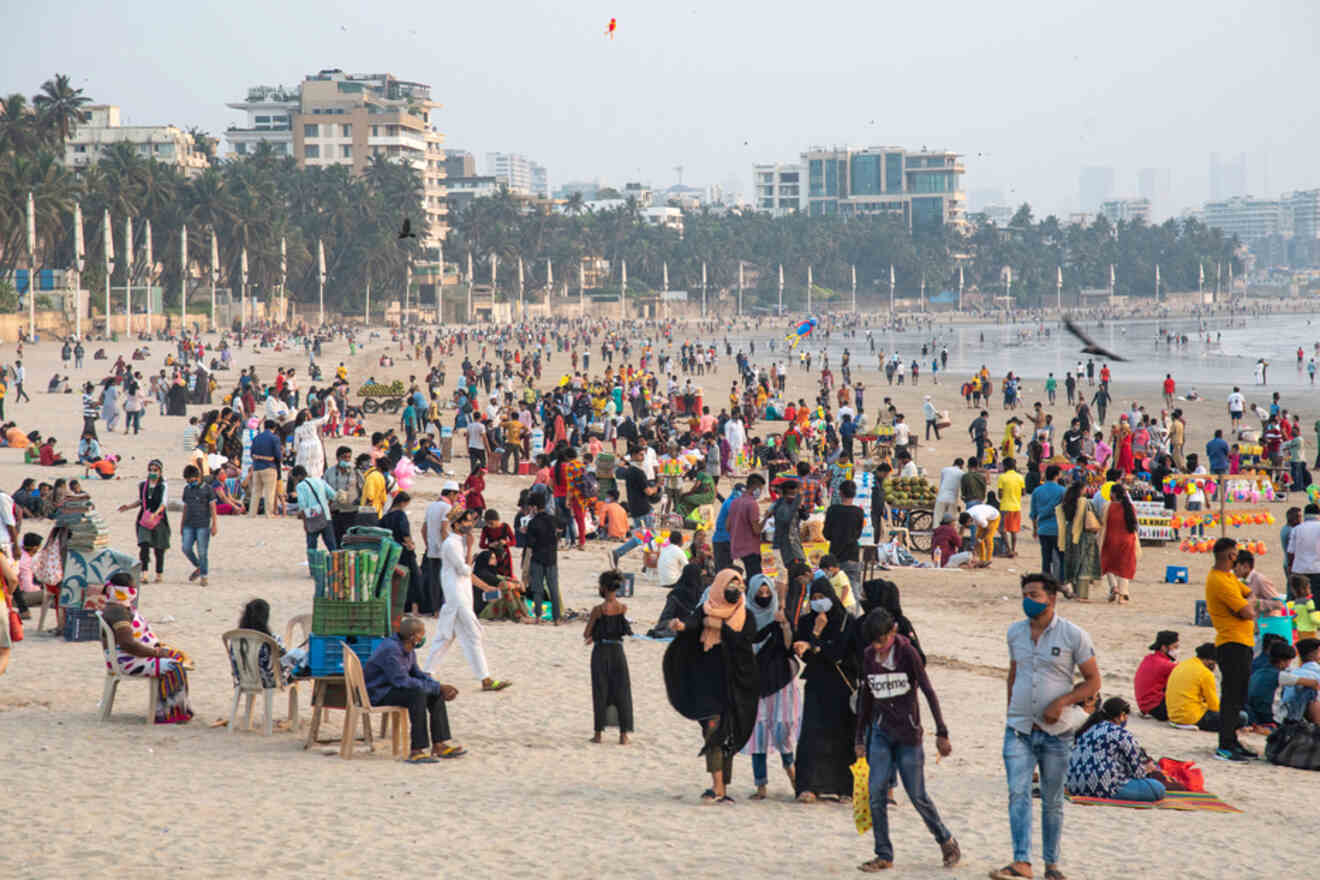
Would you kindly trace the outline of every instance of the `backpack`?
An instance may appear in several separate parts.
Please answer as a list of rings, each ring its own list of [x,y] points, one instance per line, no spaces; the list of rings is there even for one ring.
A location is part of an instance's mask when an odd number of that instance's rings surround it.
[[[1305,721],[1286,721],[1269,735],[1266,742],[1265,757],[1272,763],[1297,769],[1320,770],[1320,727]]]

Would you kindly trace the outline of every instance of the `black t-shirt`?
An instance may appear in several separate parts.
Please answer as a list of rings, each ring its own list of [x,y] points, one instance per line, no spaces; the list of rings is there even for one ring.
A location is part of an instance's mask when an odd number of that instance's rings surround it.
[[[861,508],[851,503],[845,504],[833,504],[827,509],[824,523],[823,536],[830,542],[829,552],[840,562],[854,562],[859,560],[859,547],[858,542],[864,527],[864,514]]]
[[[652,504],[651,496],[646,494],[649,483],[644,472],[634,464],[628,467],[625,477],[625,483],[628,502],[628,512],[633,517],[642,517],[647,515],[651,512]]]

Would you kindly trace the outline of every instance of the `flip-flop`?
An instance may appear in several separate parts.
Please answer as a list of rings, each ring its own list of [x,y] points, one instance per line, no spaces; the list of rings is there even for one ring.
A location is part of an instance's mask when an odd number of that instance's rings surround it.
[[[722,805],[726,804],[728,805],[732,805],[736,803],[735,799],[730,796],[726,795],[717,800],[717,803]]]
[[[413,764],[432,764],[439,763],[438,758],[422,754],[424,755],[419,755],[411,756],[406,759],[406,763]]]
[[[512,685],[512,681],[500,680],[494,680],[488,685],[483,684],[482,689],[484,691],[500,691]]]
[[[449,759],[458,758],[467,754],[467,750],[462,747],[450,746],[445,748],[442,752],[435,756],[436,759]]]

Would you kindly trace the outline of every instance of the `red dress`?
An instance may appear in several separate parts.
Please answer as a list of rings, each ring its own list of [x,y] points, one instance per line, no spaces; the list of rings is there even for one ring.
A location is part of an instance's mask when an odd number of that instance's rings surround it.
[[[1127,530],[1122,505],[1112,501],[1105,510],[1105,533],[1103,545],[1100,550],[1100,565],[1102,574],[1110,574],[1130,580],[1135,576],[1137,564],[1136,551],[1136,533]]]
[[[1120,442],[1117,459],[1117,468],[1125,474],[1134,472],[1134,465],[1133,442],[1132,434],[1124,434]]]

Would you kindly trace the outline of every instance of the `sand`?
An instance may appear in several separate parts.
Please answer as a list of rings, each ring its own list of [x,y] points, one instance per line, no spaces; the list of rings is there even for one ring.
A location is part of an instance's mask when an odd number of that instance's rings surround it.
[[[772,759],[769,801],[750,803],[750,762],[739,757],[729,791],[740,801],[733,809],[702,807],[697,797],[706,786],[697,728],[668,707],[660,674],[663,643],[629,641],[637,729],[632,745],[592,744],[589,661],[580,626],[485,625],[492,674],[516,681],[500,694],[481,693],[459,650],[450,651],[437,676],[460,687],[450,723],[471,754],[436,766],[410,766],[390,759],[388,747],[350,762],[303,747],[310,697],[303,692],[303,730],[269,736],[208,726],[228,714],[233,687],[219,635],[235,626],[242,603],[257,595],[270,601],[277,632],[290,616],[312,610],[300,523],[223,517],[211,546],[211,586],[188,584],[190,567],[178,548],[177,515],[164,583],[144,588],[140,606],[160,637],[189,651],[198,661],[190,683],[196,718],[189,726],[144,726],[145,688],[123,685],[110,721],[96,720],[102,680],[99,646],[38,635],[34,619],[0,683],[0,733],[11,877],[42,877],[123,869],[155,876],[292,875],[378,876],[390,869],[423,876],[537,877],[648,876],[850,876],[872,850],[843,805],[793,805],[789,783]],[[930,671],[951,730],[953,756],[926,764],[927,784],[944,820],[961,842],[965,861],[952,873],[940,868],[938,849],[902,794],[890,817],[899,871],[910,877],[980,877],[1011,859],[1002,759],[1006,627],[1021,616],[1016,576],[1038,565],[1038,549],[1025,531],[1020,557],[979,572],[897,571],[905,608],[931,657]],[[1310,867],[1299,845],[1271,846],[1295,819],[1309,775],[1259,762],[1240,767],[1212,760],[1216,737],[1133,718],[1129,725],[1151,754],[1201,762],[1208,788],[1245,812],[1237,815],[1065,807],[1063,867],[1070,877],[1143,876],[1222,877],[1263,867],[1284,876]],[[1157,629],[1181,630],[1184,656],[1214,633],[1190,625],[1209,560],[1167,547],[1146,549],[1128,607],[1061,602],[1060,612],[1091,632],[1107,694],[1132,697],[1132,673]],[[140,437],[103,437],[104,446],[125,456],[118,481],[84,483],[110,522],[114,547],[134,551],[133,515],[114,508],[132,499],[148,458],[163,457],[175,498],[181,490],[183,419],[161,417],[151,406]],[[47,342],[24,351],[33,400],[8,409],[24,430],[55,431],[68,453],[81,426],[78,395],[52,397],[39,390],[60,366],[58,345]],[[966,452],[966,413],[955,393],[963,377],[890,389],[877,371],[865,369],[869,408],[890,394],[917,424],[922,394],[931,393],[956,422],[943,441],[923,445],[919,461],[933,471]],[[561,553],[561,583],[567,608],[590,609],[604,551]],[[351,362],[342,343],[328,347],[322,365],[348,361],[353,382],[425,372],[402,357],[391,371],[373,365],[386,340],[378,339]],[[1209,401],[1190,404],[1188,449],[1202,449],[1212,427],[1224,420],[1223,389],[1200,388]],[[663,591],[640,577],[636,597],[627,601],[636,631],[646,631],[661,609]],[[81,468],[26,469],[15,452],[0,451],[0,485],[12,491],[24,476],[77,476]],[[306,366],[301,353],[265,351],[238,359],[269,378],[279,365]],[[487,501],[507,514],[528,478],[491,477]],[[1270,544],[1262,568],[1279,583],[1278,526],[1237,529],[1235,533]],[[1114,398],[1160,409],[1158,386],[1130,386],[1116,369]],[[415,531],[441,480],[422,477],[411,516]],[[732,378],[732,360],[724,357],[717,375],[700,381],[718,401]],[[1190,566],[1190,585],[1160,584],[1166,563]],[[106,363],[90,361],[74,380],[95,379],[130,344],[120,343]],[[810,395],[809,375],[794,369],[789,380],[793,397]],[[1036,874],[1041,877],[1039,811],[1034,808]],[[1038,383],[1027,383],[1025,400],[1045,399]],[[1302,404],[1304,426],[1316,417],[1310,400]],[[995,438],[1006,415],[991,407]],[[558,375],[567,358],[560,353],[546,376]],[[165,347],[158,342],[150,365],[159,368]],[[377,415],[368,427],[386,427],[395,419]],[[1067,426],[1060,392],[1055,422]],[[624,561],[627,571],[641,565],[636,552]]]

